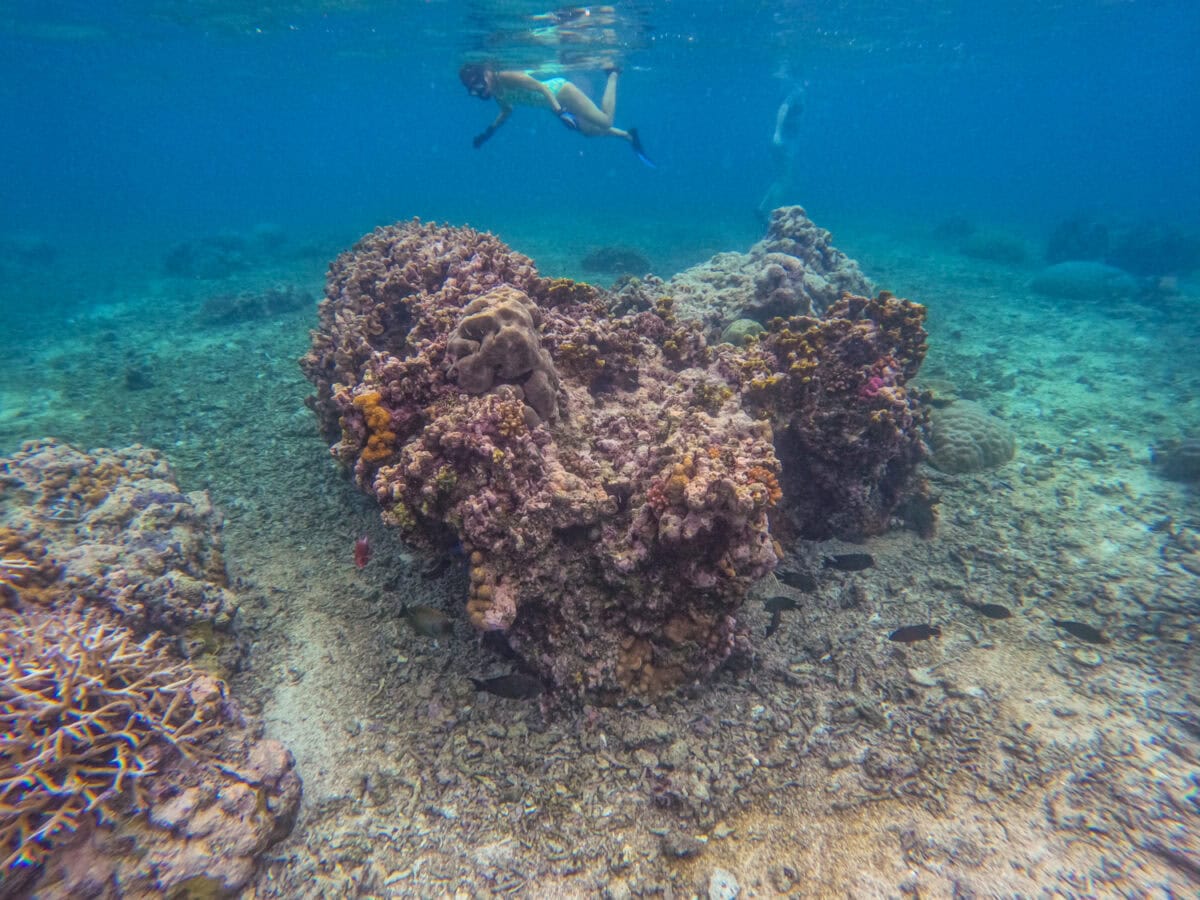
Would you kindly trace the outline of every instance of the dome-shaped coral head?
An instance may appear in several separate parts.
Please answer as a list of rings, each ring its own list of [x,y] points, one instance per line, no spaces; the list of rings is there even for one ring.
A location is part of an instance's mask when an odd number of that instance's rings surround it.
[[[494,70],[490,66],[480,63],[467,63],[460,68],[459,77],[471,96],[486,100],[492,97],[494,86]]]

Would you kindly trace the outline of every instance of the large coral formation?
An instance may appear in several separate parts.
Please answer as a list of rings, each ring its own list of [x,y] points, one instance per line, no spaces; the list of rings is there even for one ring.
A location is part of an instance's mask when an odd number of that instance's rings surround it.
[[[1015,453],[1015,441],[1011,429],[1001,420],[992,415],[979,405],[970,401],[957,400],[948,406],[933,410],[929,432],[933,465],[945,472],[954,474],[973,473],[997,467],[1011,460]]]
[[[922,309],[889,296],[831,301],[829,318],[781,321],[751,346],[709,348],[700,323],[679,317],[673,297],[658,294],[641,310],[617,317],[611,296],[588,285],[539,278],[529,260],[472,229],[443,228],[414,222],[377,230],[333,263],[313,345],[301,365],[318,390],[310,403],[361,487],[377,496],[387,520],[418,542],[461,543],[470,563],[469,619],[478,629],[497,631],[536,669],[563,689],[605,699],[631,691],[652,695],[703,676],[723,662],[739,639],[738,610],[750,585],[774,567],[779,552],[770,530],[780,504],[805,533],[823,530],[847,536],[881,531],[908,486],[919,451],[919,413],[903,388],[923,355]],[[396,451],[381,459],[371,449],[378,428],[363,413],[365,395],[387,415]],[[784,439],[782,470],[774,441]]]
[[[212,651],[212,636],[228,626],[235,607],[219,552],[219,524],[205,495],[181,493],[160,455],[142,447],[87,453],[55,441],[33,442],[3,462],[0,483],[0,584],[4,608],[0,610],[0,725],[6,737],[0,748],[0,874],[6,890],[46,896],[176,896],[202,880],[218,892],[233,894],[249,881],[261,851],[288,832],[298,807],[300,787],[289,752],[276,742],[259,740],[220,680],[177,655],[180,649]]]
[[[873,288],[854,261],[833,246],[830,233],[812,222],[801,207],[795,206],[773,210],[767,235],[746,253],[722,253],[663,282],[660,293],[677,298],[677,311],[681,316],[703,321],[715,336],[721,328],[738,319],[753,319],[765,325],[770,318],[822,314],[844,293],[869,294]]]
[[[592,251],[581,260],[581,266],[585,271],[621,275],[640,276],[650,272],[652,268],[650,262],[637,250],[626,247],[605,246]]]

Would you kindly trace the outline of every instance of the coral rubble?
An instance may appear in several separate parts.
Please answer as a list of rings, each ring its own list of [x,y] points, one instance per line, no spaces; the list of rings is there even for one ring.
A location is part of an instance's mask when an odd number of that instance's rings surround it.
[[[259,739],[220,679],[198,665],[231,657],[217,646],[235,608],[219,551],[219,525],[204,493],[181,493],[160,455],[143,447],[85,453],[60,442],[29,443],[0,467],[0,730],[0,876],[6,889],[43,896],[178,896],[199,888],[230,895],[248,884],[260,853],[288,832],[298,807],[300,786],[289,752],[276,742]],[[180,658],[179,649],[193,652],[194,662]]]
[[[359,485],[380,500],[385,518],[416,542],[461,543],[470,565],[468,616],[477,629],[502,632],[511,646],[558,688],[603,699],[634,693],[654,695],[709,674],[745,636],[736,617],[749,586],[773,568],[779,556],[772,525],[853,536],[881,531],[907,489],[920,453],[920,412],[904,388],[924,354],[923,308],[889,296],[821,301],[827,317],[782,319],[746,347],[709,347],[701,323],[678,316],[674,298],[661,292],[633,311],[618,317],[613,296],[586,284],[541,278],[530,261],[485,233],[414,222],[378,229],[334,262],[304,370],[317,389],[310,403]],[[789,229],[803,213],[778,211],[768,253],[802,250]],[[817,240],[815,251],[847,278],[858,269]]]

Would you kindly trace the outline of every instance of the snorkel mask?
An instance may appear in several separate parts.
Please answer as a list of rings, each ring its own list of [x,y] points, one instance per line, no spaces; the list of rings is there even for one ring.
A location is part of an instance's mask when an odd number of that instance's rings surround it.
[[[460,69],[460,79],[471,96],[483,99],[488,99],[493,95],[488,82],[488,71],[485,66],[478,64],[467,64]]]

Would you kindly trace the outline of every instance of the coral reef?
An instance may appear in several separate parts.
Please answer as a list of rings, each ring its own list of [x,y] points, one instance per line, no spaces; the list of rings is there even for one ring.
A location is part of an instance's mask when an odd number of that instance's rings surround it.
[[[962,241],[970,237],[976,230],[975,223],[962,216],[951,216],[939,221],[932,229],[932,237],[942,241]]]
[[[247,232],[226,231],[176,243],[171,246],[163,258],[163,270],[168,276],[198,280],[221,280],[295,253],[297,249],[289,247],[287,235],[280,226],[272,223],[260,223]]]
[[[738,319],[753,319],[765,325],[771,317],[823,314],[843,293],[869,294],[873,289],[854,261],[833,246],[830,233],[811,222],[801,206],[782,207],[772,212],[767,235],[746,253],[720,253],[707,262],[684,271],[663,284],[658,296],[674,296],[680,317],[701,320],[715,339],[724,327]]]
[[[138,446],[87,453],[53,439],[26,443],[0,470],[0,525],[21,534],[36,530],[37,541],[60,570],[65,588],[85,594],[91,603],[108,607],[141,630],[154,628],[187,635],[188,629],[228,629],[237,610],[237,600],[228,588],[221,545],[220,518],[206,492],[181,492],[165,459],[156,451]]]
[[[344,401],[340,406],[333,401],[333,385],[352,386],[362,383],[366,366],[376,353],[383,353],[416,368],[409,373],[414,386],[442,374],[425,370],[427,349],[422,343],[435,338],[442,342],[457,320],[462,297],[476,297],[502,284],[527,292],[540,282],[531,260],[513,252],[492,235],[464,228],[447,244],[439,227],[414,223],[400,234],[395,228],[381,228],[357,243],[354,254],[344,254],[331,264],[326,299],[318,305],[319,328],[312,333],[312,351],[300,362],[307,377],[319,390],[309,402],[330,437],[344,433],[365,444],[367,432],[361,414],[349,414],[342,423]],[[423,397],[403,395],[404,379],[396,378],[387,400],[398,434],[405,439],[419,428],[423,417]],[[421,300],[430,317],[418,320],[410,307]]]
[[[1015,442],[1012,432],[1006,424],[975,403],[964,400],[958,400],[942,408],[932,411],[929,433],[932,452],[931,461],[937,468],[947,473],[958,474],[978,472],[1000,466],[1012,459],[1015,453]]]
[[[197,316],[198,321],[205,325],[231,325],[249,321],[268,319],[314,305],[314,300],[308,292],[290,284],[281,284],[262,290],[216,294],[205,300]]]
[[[692,355],[705,356],[698,331],[675,321],[667,311],[613,320],[599,292],[585,285],[540,279],[526,259],[470,229],[440,229],[414,223],[376,232],[333,266],[324,315],[332,330],[314,336],[314,349],[302,365],[318,377],[316,407],[331,406],[325,429],[342,432],[334,451],[384,506],[386,517],[417,540],[460,540],[471,561],[470,620],[481,630],[502,630],[511,645],[557,684],[601,694],[635,688],[653,693],[709,673],[732,649],[736,610],[750,584],[775,564],[766,511],[778,497],[769,428],[746,415],[721,379],[687,365]],[[381,323],[407,321],[409,332],[388,337],[397,353],[352,357],[348,336],[370,332],[346,310],[350,305]],[[374,459],[359,397],[375,393],[388,413],[397,451],[386,460]],[[382,285],[404,284],[371,302],[358,292],[367,272]],[[363,371],[352,384],[335,383],[320,373],[346,371],[352,363]]]
[[[174,277],[209,280],[223,279],[250,268],[251,260],[246,240],[240,235],[228,233],[174,244],[167,252],[163,260],[164,273]]]
[[[1084,260],[1103,261],[1108,253],[1110,236],[1108,227],[1102,223],[1092,221],[1084,217],[1073,217],[1058,224],[1048,237],[1045,250],[1045,261],[1051,265],[1063,262]]]
[[[249,882],[262,851],[288,833],[299,805],[300,784],[289,753],[275,741],[260,740],[219,678],[198,668],[197,663],[177,655],[179,649],[211,650],[215,631],[228,626],[233,603],[217,548],[219,526],[203,494],[182,495],[158,453],[140,447],[87,453],[57,442],[43,440],[4,460],[0,513],[0,580],[5,608],[0,609],[0,728],[0,874],[6,891],[44,896],[177,896],[200,889],[233,895]]]
[[[1011,265],[1021,264],[1027,257],[1027,248],[1024,241],[1018,237],[999,231],[988,231],[975,231],[965,237],[959,247],[959,252],[968,257],[974,259]]]
[[[773,510],[796,484],[785,517],[803,531],[856,535],[881,531],[908,487],[920,451],[919,412],[903,388],[924,352],[923,309],[889,296],[836,300],[827,319],[791,319],[748,347],[708,348],[699,322],[682,320],[671,297],[645,295],[650,308],[615,317],[612,298],[587,284],[539,278],[531,262],[486,234],[413,222],[376,230],[333,263],[311,350],[300,365],[318,389],[310,404],[360,486],[378,497],[387,521],[426,545],[460,542],[470,565],[469,619],[477,629],[499,632],[530,665],[561,689],[606,700],[632,692],[652,696],[708,674],[726,658],[740,638],[737,615],[749,586],[776,565],[778,546],[771,536]],[[775,452],[773,424],[787,430],[784,471]],[[795,224],[796,213],[783,210],[775,222]]]
[[[510,393],[523,400],[535,415],[533,422],[554,420],[557,415],[558,376],[550,356],[541,348],[537,328],[540,321],[540,312],[536,304],[520,291],[503,285],[474,300],[463,309],[461,318],[450,336],[447,349],[451,361],[450,376],[462,389],[474,395],[491,391],[499,384],[510,385]]]
[[[1045,256],[1047,262],[1052,264],[1075,261],[1088,261],[1103,263],[1140,277],[1152,278],[1185,275],[1200,268],[1200,237],[1169,223],[1151,221],[1129,224],[1099,221],[1085,216],[1079,216],[1065,220],[1055,227],[1047,241]]]
[[[1158,222],[1144,222],[1133,226],[1115,229],[1105,259],[1107,263],[1139,276],[1152,277],[1187,274],[1200,268],[1200,237],[1169,224]]]
[[[834,303],[823,318],[799,317],[772,321],[770,330],[740,356],[724,354],[725,369],[737,378],[748,406],[775,423],[775,447],[782,466],[787,520],[801,536],[820,539],[835,536],[852,540],[884,532],[898,507],[922,493],[922,483],[912,475],[925,450],[919,432],[927,414],[905,386],[918,370],[926,351],[923,307],[884,292],[874,299],[846,295]]]
[[[748,343],[750,339],[760,334],[765,330],[762,324],[752,319],[737,319],[728,325],[721,333],[719,343],[730,343],[736,346],[742,346]]]
[[[112,805],[124,794],[132,792],[139,807],[148,806],[142,780],[161,766],[175,764],[175,754],[191,759],[221,726],[223,692],[216,681],[187,671],[160,646],[156,635],[140,641],[97,611],[57,616],[35,608],[22,615],[1,613],[0,656],[6,677],[0,683],[0,722],[7,737],[0,756],[0,848],[6,855],[0,869],[40,864],[57,837],[78,831],[87,812],[113,819]]]

